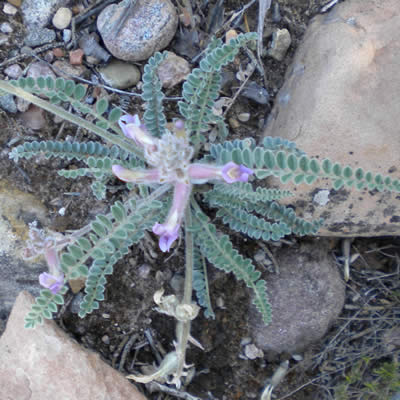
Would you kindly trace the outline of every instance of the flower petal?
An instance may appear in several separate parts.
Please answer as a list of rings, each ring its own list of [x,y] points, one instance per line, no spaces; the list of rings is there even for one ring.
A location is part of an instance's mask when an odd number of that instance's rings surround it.
[[[253,171],[243,165],[237,165],[236,163],[232,162],[228,162],[227,164],[223,166],[221,171],[222,175],[222,178],[228,183],[232,183],[240,181],[243,182],[247,182],[249,177],[249,176],[253,174]]]
[[[63,286],[64,284],[64,276],[62,273],[61,275],[57,277],[45,272],[39,275],[39,281],[40,285],[46,288],[50,289],[53,294],[57,294]]]
[[[113,165],[112,168],[113,173],[120,179],[126,182],[141,183],[156,183],[160,182],[159,172],[157,169],[139,170],[131,170],[124,167],[120,165]]]

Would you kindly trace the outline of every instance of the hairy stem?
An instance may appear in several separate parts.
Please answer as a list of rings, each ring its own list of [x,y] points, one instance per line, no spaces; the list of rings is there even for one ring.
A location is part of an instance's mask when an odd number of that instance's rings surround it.
[[[139,158],[143,160],[143,154],[135,145],[116,135],[112,134],[90,122],[82,118],[72,114],[64,109],[36,96],[31,94],[20,88],[14,86],[4,81],[0,80],[0,89],[6,92],[22,98],[38,106],[47,111],[59,116],[64,119],[88,130],[107,141],[120,147],[134,154]]]
[[[191,304],[192,300],[193,265],[193,234],[190,229],[192,225],[192,216],[189,202],[186,208],[185,215],[185,271],[184,294],[182,304]],[[178,366],[175,375],[178,380],[182,375],[185,364],[185,354],[190,334],[191,320],[177,322],[177,344]]]

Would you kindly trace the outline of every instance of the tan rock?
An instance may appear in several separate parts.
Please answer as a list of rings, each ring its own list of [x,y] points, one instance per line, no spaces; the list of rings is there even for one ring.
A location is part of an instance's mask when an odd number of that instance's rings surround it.
[[[24,329],[24,317],[35,300],[28,292],[22,291],[18,297],[8,321],[6,330],[0,339],[0,399],[5,400],[20,400],[24,399],[37,400],[63,399],[68,400],[97,399],[102,400],[147,400],[127,379],[110,367],[101,360],[99,355],[85,349],[73,340],[52,321],[46,320],[44,325],[31,330]]]
[[[160,79],[161,83],[164,88],[171,88],[184,80],[190,72],[191,70],[189,63],[183,58],[178,56],[171,52],[167,52],[167,56],[163,62],[160,65],[158,69],[158,75]]]
[[[358,167],[396,179],[400,178],[399,152],[400,148],[399,128],[400,124],[400,43],[397,39],[400,28],[400,11],[397,0],[386,0],[384,6],[378,0],[351,0],[340,4],[327,14],[317,16],[310,25],[286,77],[286,81],[279,93],[266,130],[265,136],[280,136],[295,142],[301,150],[320,159],[329,158],[333,161]],[[295,205],[297,213],[308,218],[325,218],[325,224],[320,231],[321,235],[351,236],[400,235],[400,205],[398,193],[358,191],[346,188],[334,191],[326,181],[318,181],[311,186],[301,185],[295,188],[295,197],[288,199],[287,204]],[[330,189],[328,196],[329,202],[323,205],[312,200],[321,189]],[[285,188],[292,188],[287,185],[281,185]]]

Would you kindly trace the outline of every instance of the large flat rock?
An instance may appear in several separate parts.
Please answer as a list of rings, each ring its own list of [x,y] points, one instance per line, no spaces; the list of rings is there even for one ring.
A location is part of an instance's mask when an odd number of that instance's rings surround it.
[[[299,48],[292,65],[288,70],[285,83],[278,96],[265,132],[265,136],[280,136],[296,142],[299,148],[309,155],[322,159],[327,158],[356,168],[360,167],[396,179],[400,178],[399,154],[400,150],[400,43],[399,39],[400,25],[400,9],[398,0],[349,0],[336,6],[327,14],[317,16],[311,23]],[[325,224],[320,231],[320,235],[339,236],[372,236],[400,234],[400,195],[386,192],[382,193],[344,188],[338,191],[332,190],[328,182],[318,181],[311,185],[292,187],[282,184],[282,188],[295,190],[295,197],[287,199],[286,204],[294,204],[297,213],[307,218],[325,218]],[[322,189],[330,189],[327,205],[314,200],[314,196]]]

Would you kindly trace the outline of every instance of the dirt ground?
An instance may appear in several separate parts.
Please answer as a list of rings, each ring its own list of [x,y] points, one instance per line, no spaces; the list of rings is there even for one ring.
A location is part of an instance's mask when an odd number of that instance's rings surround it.
[[[394,361],[399,354],[383,340],[380,333],[394,327],[400,316],[399,250],[400,242],[398,238],[356,239],[352,244],[352,253],[359,255],[352,265],[351,279],[348,283],[346,305],[340,318],[321,342],[316,344],[295,360],[291,359],[288,375],[274,391],[275,399],[302,400],[327,399],[381,399],[371,392],[363,392],[362,382],[373,382],[376,377],[375,370],[386,361]],[[184,263],[182,247],[171,255],[160,253],[155,238],[150,236],[141,244],[133,248],[127,258],[115,266],[114,273],[108,280],[104,301],[99,309],[84,319],[77,317],[76,310],[83,295],[67,293],[66,304],[58,316],[57,322],[83,345],[100,353],[105,361],[124,373],[131,373],[139,368],[157,361],[156,354],[169,349],[174,337],[174,320],[154,311],[153,293],[162,286],[172,292],[171,286],[178,285],[182,278]],[[282,360],[268,364],[264,359],[250,360],[243,356],[243,341],[249,336],[247,320],[248,300],[245,288],[232,277],[209,266],[210,291],[216,314],[216,320],[207,320],[201,315],[192,323],[193,336],[201,342],[206,351],[191,347],[188,353],[188,361],[196,364],[195,374],[183,391],[203,399],[258,399],[263,388]],[[51,115],[46,114],[47,126],[38,132],[25,128],[16,115],[0,111],[0,179],[6,179],[17,188],[38,195],[49,210],[52,223],[50,229],[62,232],[80,227],[91,220],[97,213],[106,211],[109,204],[124,195],[124,184],[116,182],[105,201],[98,201],[92,196],[89,179],[69,180],[57,176],[55,170],[71,163],[67,161],[44,160],[34,164],[23,160],[17,166],[6,156],[12,146],[26,140],[63,139],[77,136],[76,127],[65,123],[62,131]],[[270,99],[266,106],[239,96],[227,117],[234,118],[244,112],[250,113],[250,121],[236,126],[231,120],[233,138],[251,136],[259,138],[277,93],[283,82],[284,74],[305,31],[310,19],[328,2],[323,0],[274,0],[279,6],[280,20],[268,13],[265,26],[264,47],[268,46],[273,28],[286,28],[291,32],[292,44],[284,60],[279,62],[269,57],[263,57]],[[22,43],[25,31],[18,15],[8,45],[0,47],[0,62],[11,58]],[[246,19],[240,21],[238,29],[256,30],[258,7],[256,3],[245,12]],[[127,111],[133,111],[141,105],[132,97],[113,98]],[[245,3],[238,0],[225,0],[225,19],[231,12],[239,10]],[[348,386],[347,397],[341,397],[338,388],[347,382],[344,376],[352,376],[357,373],[360,378]],[[148,399],[171,399],[173,395],[160,392],[149,393],[149,387],[141,386]],[[215,1],[191,1],[202,5],[205,16],[214,11]],[[254,254],[258,248],[256,243],[247,242],[241,250],[244,255]],[[340,241],[333,240],[333,251],[342,270]],[[168,120],[176,116],[176,102],[166,104]],[[263,78],[256,71],[251,79],[264,86]],[[26,57],[18,61],[23,69],[34,59]],[[59,216],[58,209],[68,203],[66,216]],[[203,32],[206,28],[206,19],[199,21],[197,28]],[[233,242],[239,245],[245,239],[233,234]],[[180,95],[177,88],[166,92],[170,96]],[[79,140],[94,139],[81,131]],[[9,19],[0,10],[0,23]],[[234,90],[225,89],[225,96],[234,96]],[[360,372],[351,368],[361,362]],[[4,77],[4,67],[0,67],[0,78]],[[230,70],[236,72],[238,66],[234,64]],[[82,0],[74,3],[89,5]],[[168,49],[174,50],[175,40]],[[279,251],[278,247],[271,247],[272,251]]]

